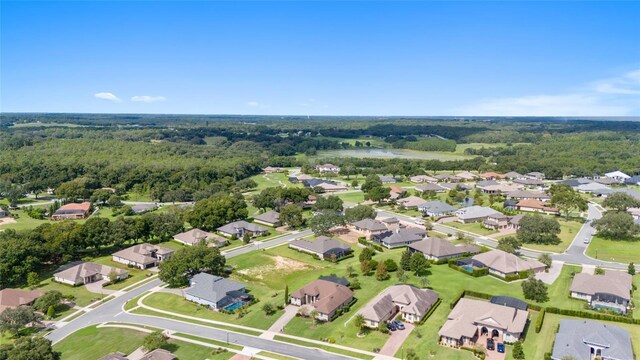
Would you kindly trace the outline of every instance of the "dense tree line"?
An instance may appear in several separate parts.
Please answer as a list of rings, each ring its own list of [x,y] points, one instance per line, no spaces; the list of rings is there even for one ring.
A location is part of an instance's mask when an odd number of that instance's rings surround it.
[[[149,213],[136,217],[120,217],[113,221],[99,217],[91,217],[83,224],[71,221],[66,221],[43,224],[32,230],[17,232],[13,230],[7,230],[0,232],[0,288],[25,285],[29,273],[39,271],[47,267],[61,265],[75,259],[80,259],[89,254],[95,254],[103,248],[121,247],[128,245],[132,242],[156,242],[169,240],[174,234],[181,232],[184,226],[183,217],[180,211],[175,212]]]

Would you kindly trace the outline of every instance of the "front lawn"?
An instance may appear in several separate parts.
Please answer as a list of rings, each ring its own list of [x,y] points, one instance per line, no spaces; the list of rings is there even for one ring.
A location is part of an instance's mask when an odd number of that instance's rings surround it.
[[[497,231],[489,229],[483,227],[481,222],[471,223],[464,224],[456,221],[452,221],[442,225],[449,226],[475,234],[484,236],[493,234],[497,233]]]
[[[143,300],[145,305],[158,309],[172,312],[189,316],[194,316],[199,318],[230,323],[266,330],[282,315],[282,311],[277,311],[274,315],[266,316],[262,308],[263,304],[270,303],[275,306],[283,303],[283,296],[272,297],[273,293],[264,287],[255,286],[248,289],[254,297],[260,300],[258,303],[248,306],[248,313],[239,319],[237,315],[227,314],[212,310],[207,307],[185,300],[182,296],[168,293],[154,293]]]
[[[137,268],[133,267],[129,267],[123,264],[112,261],[112,255],[107,255],[92,259],[91,261],[97,263],[121,269],[125,270],[129,273],[129,277],[126,279],[105,287],[106,290],[119,290],[131,285],[148,277],[147,276],[153,274],[148,270],[141,270]]]
[[[587,249],[586,254],[591,257],[601,260],[608,261],[626,263],[633,262],[636,264],[640,264],[640,241],[611,240],[603,238],[599,236],[594,236]]]
[[[56,290],[67,296],[70,295],[74,296],[76,305],[83,307],[88,305],[93,302],[101,299],[107,296],[105,295],[90,292],[83,286],[78,286],[74,287],[70,285],[54,282],[52,278],[48,278],[42,281],[41,281],[38,287],[35,288],[38,290],[45,291]]]
[[[146,333],[130,329],[120,328],[98,328],[94,325],[80,330],[70,335],[55,345],[53,349],[62,353],[61,360],[94,360],[113,352],[120,352],[129,354],[142,345]],[[217,360],[226,360],[232,357],[233,353],[227,352],[213,356],[210,348],[181,341],[173,340],[169,340],[169,343],[164,347],[182,360],[200,360],[204,359]]]
[[[561,228],[561,232],[559,235],[561,242],[558,244],[549,245],[535,244],[524,244],[523,247],[541,251],[544,251],[560,253],[564,252],[571,244],[575,237],[582,227],[583,223],[578,221],[572,220],[566,220],[563,218],[555,217],[558,221]]]
[[[351,192],[341,193],[337,195],[340,199],[341,199],[346,203],[359,204],[363,202],[364,202],[364,193],[361,191],[353,191]]]

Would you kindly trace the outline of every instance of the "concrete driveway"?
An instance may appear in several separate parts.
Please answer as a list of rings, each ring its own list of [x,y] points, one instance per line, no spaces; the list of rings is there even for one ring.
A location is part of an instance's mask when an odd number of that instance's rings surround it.
[[[415,327],[415,325],[408,323],[403,322],[405,327],[405,330],[398,330],[391,332],[390,337],[381,349],[379,353],[382,355],[393,356],[397,352],[408,337]]]
[[[552,284],[559,276],[561,272],[564,262],[560,261],[554,260],[548,272],[544,272],[536,273],[535,278],[541,280],[547,284]]]
[[[280,317],[268,330],[268,331],[277,333],[281,332],[289,321],[295,317],[299,308],[295,306],[291,305],[287,305],[284,309],[284,314],[280,316]]]
[[[106,289],[103,288],[103,284],[108,281],[108,279],[105,279],[91,283],[85,285],[86,289],[90,292],[100,294],[108,295],[112,294],[116,292],[116,290]]]

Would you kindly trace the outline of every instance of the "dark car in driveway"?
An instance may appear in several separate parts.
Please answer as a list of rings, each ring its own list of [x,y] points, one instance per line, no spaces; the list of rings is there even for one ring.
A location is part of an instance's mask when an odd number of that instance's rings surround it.
[[[404,324],[400,321],[399,320],[395,320],[392,322],[398,330],[404,330],[405,328]]]
[[[393,331],[397,330],[396,326],[391,322],[390,323],[386,323],[388,324],[386,325],[388,330]]]
[[[505,351],[504,343],[498,343],[497,346],[497,351],[500,353],[504,353]]]
[[[487,338],[487,346],[486,346],[488,350],[494,350],[495,348],[495,343],[493,339],[489,338],[488,340]]]

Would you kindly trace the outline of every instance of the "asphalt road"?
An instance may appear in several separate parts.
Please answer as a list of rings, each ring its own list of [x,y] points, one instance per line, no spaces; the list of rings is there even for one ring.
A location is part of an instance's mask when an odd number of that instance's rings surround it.
[[[55,344],[71,334],[85,327],[106,322],[121,322],[151,326],[168,330],[221,341],[278,353],[304,359],[317,360],[344,360],[352,358],[316,349],[311,349],[296,345],[273,340],[259,338],[254,336],[226,331],[165,318],[128,314],[122,310],[124,303],[163,283],[159,279],[155,279],[97,307],[93,310],[82,315],[63,326],[52,331],[46,337]],[[228,252],[224,255],[229,258],[250,252],[282,244],[297,238],[312,235],[311,229],[300,232],[283,236],[266,242],[256,243],[246,247]]]

